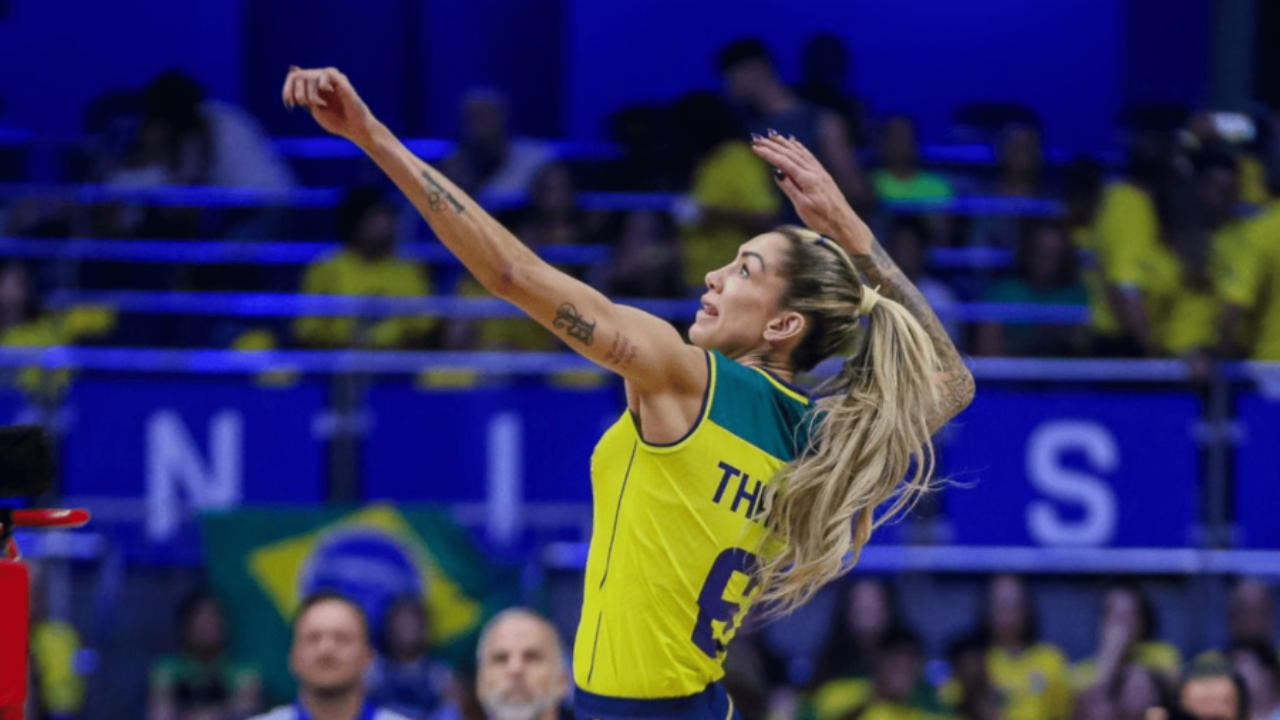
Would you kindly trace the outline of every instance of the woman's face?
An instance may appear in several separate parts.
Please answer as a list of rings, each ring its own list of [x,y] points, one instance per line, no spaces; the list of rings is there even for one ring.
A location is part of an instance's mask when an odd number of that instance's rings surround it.
[[[1140,601],[1132,592],[1122,589],[1113,589],[1107,595],[1104,602],[1104,623],[1116,623],[1132,629],[1132,636],[1136,638],[1141,636],[1142,615]]]
[[[1032,249],[1029,266],[1030,279],[1034,284],[1045,285],[1053,284],[1062,271],[1062,266],[1066,259],[1069,248],[1069,239],[1060,229],[1050,226],[1042,226],[1036,230],[1032,238]]]
[[[781,315],[779,304],[786,288],[786,281],[781,273],[788,254],[788,240],[779,233],[766,233],[744,243],[731,263],[708,273],[706,277],[707,292],[702,296],[702,305],[689,332],[690,341],[700,348],[717,350],[728,357],[736,358],[766,346],[765,332],[770,323]]]
[[[16,264],[10,264],[0,271],[0,305],[9,311],[24,311],[30,299],[30,287],[27,272],[23,266]]]
[[[855,583],[849,594],[847,609],[847,620],[856,637],[876,639],[887,630],[891,620],[892,610],[889,606],[888,593],[883,584],[877,581],[866,580]]]
[[[999,576],[993,582],[990,594],[990,603],[987,609],[989,626],[1000,636],[1016,636],[1022,633],[1029,619],[1025,587],[1022,581],[1014,576]]]

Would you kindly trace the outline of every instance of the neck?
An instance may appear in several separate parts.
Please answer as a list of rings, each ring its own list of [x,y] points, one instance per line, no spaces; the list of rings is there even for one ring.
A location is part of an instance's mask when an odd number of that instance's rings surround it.
[[[911,163],[899,163],[899,164],[886,165],[886,169],[894,176],[900,179],[908,179],[916,173],[916,167]]]
[[[545,710],[542,714],[538,716],[537,720],[558,720],[559,714],[559,708],[558,704],[554,704]]]
[[[304,689],[300,690],[299,701],[314,720],[355,720],[359,714],[364,701],[364,695],[361,685],[357,683],[347,689],[340,692],[330,693]]]
[[[794,370],[787,361],[780,359],[774,354],[767,351],[755,351],[734,359],[744,366],[760,368],[787,382],[792,382],[794,378]]]

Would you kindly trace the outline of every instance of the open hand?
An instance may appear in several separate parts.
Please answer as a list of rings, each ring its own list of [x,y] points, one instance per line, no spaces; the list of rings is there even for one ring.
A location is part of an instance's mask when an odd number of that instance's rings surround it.
[[[328,132],[349,139],[359,145],[371,137],[376,121],[346,76],[335,68],[307,69],[292,67],[288,73],[282,92],[282,98],[286,107],[291,108],[299,106],[309,109],[317,123]]]
[[[770,131],[769,137],[754,136],[752,145],[754,153],[775,168],[775,180],[792,203],[800,217],[809,228],[831,238],[854,238],[859,234],[850,232],[860,221],[830,174],[803,144]]]

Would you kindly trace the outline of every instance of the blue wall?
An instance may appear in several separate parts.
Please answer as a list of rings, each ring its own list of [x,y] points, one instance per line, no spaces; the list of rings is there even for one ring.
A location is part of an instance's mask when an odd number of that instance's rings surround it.
[[[208,87],[212,96],[236,101],[242,96],[241,0],[218,0],[214,2],[175,2],[171,0],[65,0],[9,0],[10,13],[0,21],[0,91],[5,107],[0,123],[32,129],[47,135],[73,134],[80,130],[83,112],[89,101],[108,90],[139,87],[165,68],[185,69]]]
[[[623,4],[598,0],[369,0],[177,3],[166,0],[122,0],[114,2],[11,0],[9,16],[0,19],[0,93],[8,107],[0,121],[54,135],[77,131],[86,102],[108,89],[139,86],[160,70],[173,66],[193,73],[216,96],[245,103],[276,134],[314,133],[305,115],[281,113],[277,97],[280,80],[290,62],[340,65],[353,76],[379,114],[405,133],[454,134],[460,93],[476,84],[495,84],[512,94],[519,130],[533,134],[599,137],[607,114],[629,102],[670,99],[693,88],[718,86],[712,60],[721,43],[741,35],[763,35],[775,49],[785,76],[794,77],[801,43],[814,32],[831,31],[847,39],[856,56],[855,88],[878,110],[905,110],[918,116],[927,139],[943,140],[955,105],[972,100],[1016,100],[1033,106],[1047,119],[1049,142],[1071,148],[1098,148],[1112,142],[1111,121],[1125,99],[1176,99],[1195,104],[1205,97],[1208,0],[1169,4],[1153,0],[985,0],[979,4],[942,0],[794,0],[790,2],[650,0]]]
[[[1013,100],[1029,104],[1047,118],[1050,142],[1071,147],[1099,146],[1110,140],[1110,125],[1123,90],[1124,4],[1110,0],[985,0],[981,3],[929,0],[831,2],[827,0],[744,0],[734,3],[691,3],[680,0],[652,0],[642,3],[605,3],[594,0],[570,0],[571,45],[567,73],[569,130],[576,135],[596,134],[606,113],[621,104],[649,98],[666,99],[695,88],[719,86],[713,62],[718,46],[738,36],[757,35],[770,42],[786,78],[795,78],[802,42],[817,31],[832,32],[844,38],[855,53],[856,88],[876,109],[905,110],[917,115],[924,135],[941,140],[956,105],[967,100]]]

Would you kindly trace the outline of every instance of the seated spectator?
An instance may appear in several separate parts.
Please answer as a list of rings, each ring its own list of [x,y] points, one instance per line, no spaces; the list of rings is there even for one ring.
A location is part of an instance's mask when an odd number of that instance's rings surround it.
[[[1014,124],[1006,127],[1000,135],[996,148],[997,176],[985,192],[990,195],[1011,198],[1039,198],[1045,196],[1043,173],[1043,156],[1039,130],[1032,125]],[[978,246],[1012,248],[1020,241],[1022,227],[1018,217],[1006,215],[988,215],[974,218],[970,235],[970,244]]]
[[[1126,178],[1105,187],[1092,235],[1094,264],[1112,308],[1112,317],[1102,314],[1094,314],[1094,352],[1098,355],[1114,357],[1161,356],[1163,351],[1159,335],[1144,297],[1149,278],[1157,267],[1168,267],[1172,261],[1162,241],[1165,223],[1157,211],[1156,195],[1165,193],[1172,180],[1173,171],[1172,144],[1165,136],[1143,136],[1136,138],[1131,148]]]
[[[949,645],[947,658],[951,668],[951,679],[938,691],[941,702],[948,712],[963,720],[1001,720],[1002,715],[1003,698],[991,682],[987,667],[987,647],[983,638],[975,635],[968,635],[957,639]]]
[[[261,687],[258,672],[227,659],[226,646],[227,630],[221,604],[216,598],[203,592],[196,592],[184,599],[178,610],[178,626],[181,648],[179,653],[161,658],[153,665],[151,672],[147,715],[150,720],[204,720],[211,717],[245,717],[259,710],[261,699]]]
[[[447,668],[430,660],[428,653],[428,627],[425,608],[419,598],[408,597],[395,602],[387,611],[384,624],[383,652],[374,661],[366,682],[368,695],[372,702],[415,720],[425,720],[437,711],[449,689],[449,674]]]
[[[358,604],[336,593],[322,591],[303,600],[295,615],[289,665],[298,682],[298,696],[295,702],[258,716],[253,720],[310,720],[317,717],[326,720],[410,720],[402,715],[380,707],[365,694],[364,679],[374,658],[367,618]]]
[[[1000,575],[993,578],[989,586],[985,611],[981,624],[981,633],[989,646],[987,668],[992,682],[1004,698],[1006,720],[1064,720],[1072,715],[1073,701],[1066,659],[1061,650],[1052,644],[1039,640],[1037,622],[1033,601],[1022,579],[1014,575]]]
[[[1191,158],[1194,174],[1190,186],[1176,196],[1168,241],[1170,252],[1178,264],[1178,274],[1164,277],[1157,272],[1148,284],[1148,295],[1167,308],[1162,318],[1155,309],[1152,314],[1161,334],[1164,347],[1169,353],[1183,357],[1209,353],[1217,348],[1223,333],[1219,326],[1227,287],[1244,271],[1240,268],[1248,256],[1244,226],[1235,219],[1239,198],[1239,171],[1234,158],[1220,149],[1205,149]],[[1237,336],[1252,335],[1251,331],[1237,327]]]
[[[1234,643],[1230,646],[1229,658],[1237,674],[1241,679],[1247,691],[1253,720],[1280,720],[1280,664],[1274,647],[1268,644],[1247,641]]]
[[[455,153],[445,161],[442,168],[446,175],[469,194],[522,194],[530,192],[539,169],[554,159],[553,151],[544,141],[512,137],[510,133],[510,110],[508,98],[498,91],[490,88],[474,88],[464,96],[462,103],[460,138]]]
[[[773,130],[784,136],[792,136],[811,150],[829,172],[841,190],[855,207],[866,206],[872,200],[870,190],[849,141],[849,133],[842,118],[836,113],[814,105],[801,98],[781,81],[767,47],[757,38],[735,40],[727,45],[719,52],[718,69],[726,87],[728,99],[742,110],[744,127],[750,132],[763,135]]]
[[[602,222],[601,216],[585,212],[578,206],[576,181],[571,170],[564,163],[554,162],[543,165],[534,176],[530,187],[529,205],[513,218],[511,224],[517,236],[531,248],[558,245],[588,244],[598,240]]]
[[[918,636],[904,628],[889,633],[881,639],[877,652],[870,695],[856,712],[859,720],[926,720],[939,717],[929,711],[934,707],[931,701],[926,708],[916,704],[921,700],[915,691],[924,680],[923,673],[923,646]],[[828,718],[847,717],[848,713]]]
[[[525,609],[513,608],[499,613],[483,628],[477,651],[478,667],[476,693],[488,720],[558,720],[562,715],[562,706],[568,695],[569,685],[563,648],[555,629],[546,619]]]
[[[886,120],[881,130],[880,147],[881,168],[872,173],[872,181],[876,196],[882,200],[897,201],[939,201],[951,199],[955,194],[952,184],[939,174],[922,170],[919,166],[919,150],[914,121],[907,115],[894,115]]]
[[[1058,306],[1083,306],[1087,304],[1087,292],[1076,271],[1076,254],[1062,225],[1050,222],[1024,224],[1023,237],[1019,242],[1015,257],[1016,276],[1002,281],[989,289],[984,300],[991,303]],[[979,328],[977,353],[988,356],[1075,356],[1085,354],[1088,340],[1086,327],[1028,323],[1009,324],[985,323]]]
[[[1255,642],[1270,646],[1275,646],[1275,606],[1273,597],[1269,586],[1256,579],[1243,579],[1234,586],[1229,599],[1227,620],[1229,636],[1232,643]]]
[[[1280,286],[1280,201],[1272,199],[1257,216],[1245,222],[1243,230],[1245,241],[1241,256],[1230,264],[1231,274],[1223,285],[1223,301],[1226,305],[1222,322],[1221,354],[1230,358],[1241,358],[1262,361],[1280,361],[1280,293],[1274,289]],[[1269,182],[1274,193],[1280,197],[1280,161],[1270,172]],[[1240,328],[1255,327],[1254,337],[1241,337]]]
[[[1187,716],[1196,720],[1246,720],[1250,719],[1249,699],[1242,681],[1226,659],[1214,652],[1195,659],[1176,694],[1180,710]]]
[[[141,187],[172,185],[206,185],[285,190],[297,185],[295,176],[256,120],[240,107],[206,98],[204,90],[195,80],[179,72],[163,72],[144,89],[142,96],[142,114],[132,146],[106,173],[104,181],[110,185]],[[105,234],[160,237],[193,237],[197,235],[204,215],[195,208],[145,208],[124,206],[107,209],[100,217]],[[243,227],[277,216],[270,210],[237,215],[236,222]],[[261,228],[269,232],[269,222]]]
[[[892,585],[877,579],[861,578],[848,585],[835,609],[825,643],[818,658],[810,686],[812,690],[803,710],[803,715],[820,720],[836,720],[868,703],[872,696],[881,649],[910,633],[901,614],[900,606]],[[921,676],[910,689],[909,697],[911,706],[929,709],[935,708],[934,691]]]
[[[665,129],[666,108],[650,103],[624,107],[609,117],[610,139],[622,148],[622,157],[610,165],[602,178],[603,190],[638,192],[676,191],[684,189],[684,180],[676,170]]]
[[[338,234],[345,246],[327,258],[313,263],[307,267],[302,284],[302,293],[322,295],[399,297],[426,297],[431,291],[427,277],[418,265],[395,256],[394,249],[397,216],[380,192],[371,188],[359,188],[349,192],[338,209]],[[306,317],[295,321],[294,331],[299,344],[315,348],[344,348],[357,347],[391,349],[421,347],[435,324],[435,319],[420,317],[397,317],[375,322],[363,318],[343,317]]]
[[[705,275],[733,254],[742,242],[769,229],[779,221],[782,199],[766,164],[754,154],[731,110],[721,98],[709,93],[697,93],[683,97],[673,108],[673,123],[682,135],[682,145],[692,164],[689,193],[693,205],[683,212],[684,284],[691,289],[705,288]]]
[[[48,347],[68,345],[101,338],[109,334],[115,325],[116,315],[111,309],[91,306],[77,306],[55,314],[44,311],[26,265],[15,260],[0,266],[0,345],[11,347]],[[26,368],[18,373],[17,379],[22,389],[33,393],[47,391],[62,392],[70,378],[68,370],[46,371],[36,368]]]
[[[50,720],[62,720],[78,716],[84,705],[86,682],[76,669],[76,661],[83,644],[80,634],[71,623],[50,617],[48,606],[48,588],[44,581],[42,566],[36,563],[29,563],[31,571],[30,648],[30,673],[33,679],[31,700],[39,714],[29,713],[28,719],[46,718]]]
[[[603,284],[609,297],[678,299],[687,296],[687,287],[683,279],[683,260],[673,221],[668,214],[651,211],[633,211],[623,216],[618,241],[609,264],[604,270]]]
[[[1098,646],[1093,657],[1080,663],[1073,669],[1074,683],[1079,690],[1095,686],[1109,688],[1117,684],[1124,669],[1131,664],[1156,672],[1171,682],[1180,676],[1182,659],[1179,650],[1174,646],[1160,640],[1155,609],[1150,597],[1137,585],[1125,584],[1111,588],[1106,595],[1099,630]]]
[[[847,88],[850,71],[851,59],[844,41],[836,35],[829,33],[818,33],[807,40],[802,50],[801,77],[795,91],[800,97],[818,106],[836,112],[844,123],[850,146],[857,147],[866,145],[869,137],[866,110],[862,101],[848,92]]]
[[[1064,221],[1080,264],[1080,274],[1088,295],[1091,334],[1095,336],[1105,333],[1114,335],[1119,333],[1119,298],[1112,293],[1102,274],[1098,257],[1095,229],[1102,194],[1103,178],[1101,165],[1090,157],[1079,157],[1064,168],[1062,177],[1063,197],[1066,213]]]
[[[920,216],[903,216],[896,217],[888,234],[888,249],[894,261],[938,314],[949,334],[959,346],[963,342],[962,325],[951,317],[951,310],[958,302],[957,296],[949,286],[928,274],[927,262],[928,252],[933,246],[934,235],[930,224]]]

